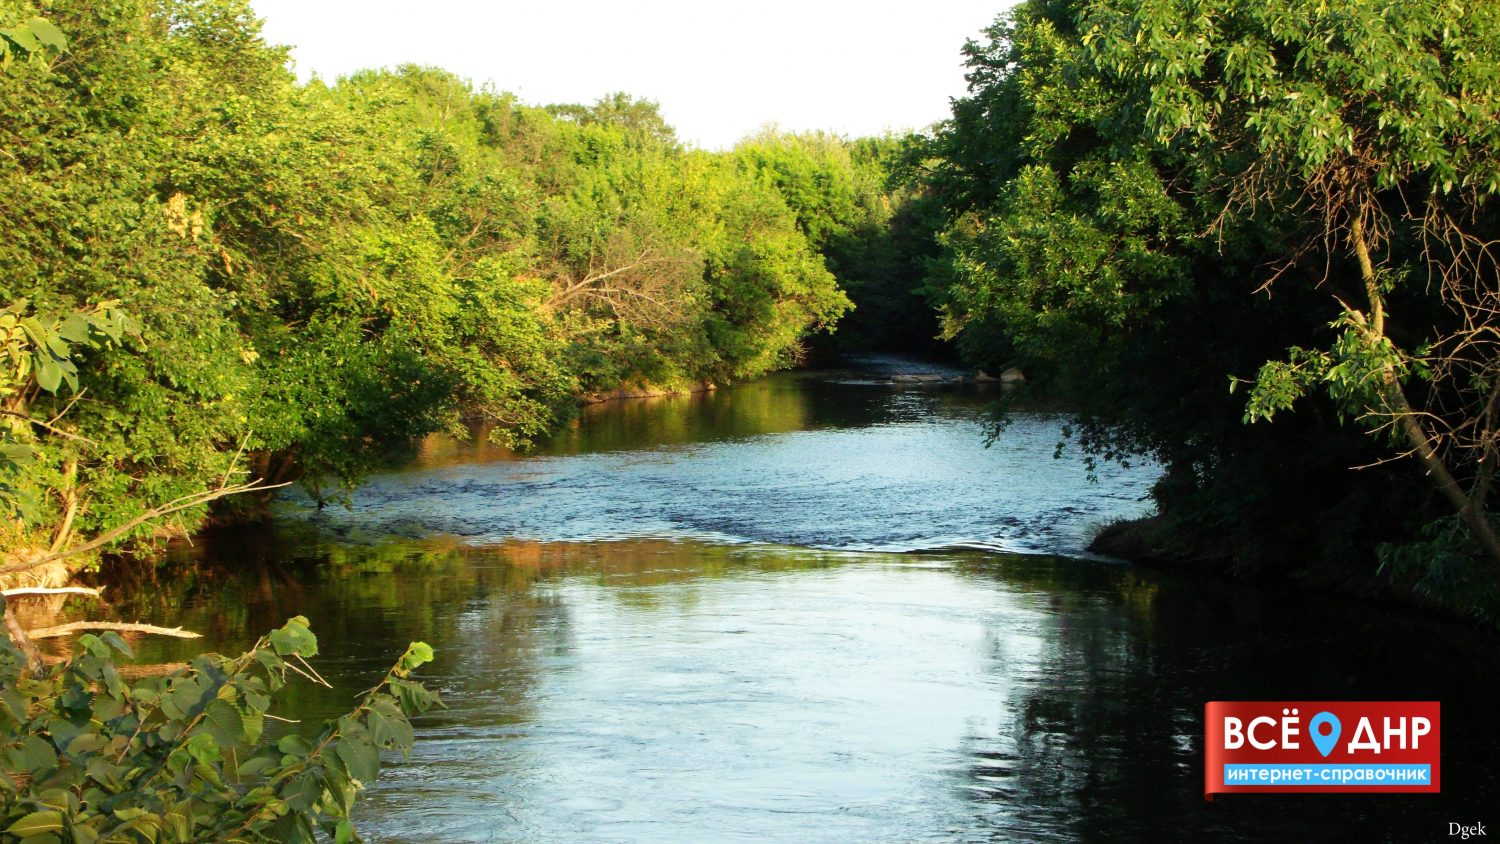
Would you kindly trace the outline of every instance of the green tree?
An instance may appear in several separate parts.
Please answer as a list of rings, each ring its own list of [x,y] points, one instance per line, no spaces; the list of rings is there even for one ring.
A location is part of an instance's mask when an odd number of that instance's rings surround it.
[[[1095,0],[1025,3],[969,49],[971,91],[932,144],[940,156],[931,184],[948,201],[955,276],[943,297],[948,329],[974,347],[1004,350],[1081,403],[1083,444],[1104,456],[1147,451],[1168,465],[1158,499],[1188,532],[1250,537],[1269,522],[1306,541],[1290,546],[1307,558],[1366,554],[1381,540],[1412,541],[1416,525],[1437,515],[1419,488],[1433,482],[1481,545],[1493,548],[1486,508],[1493,354],[1471,329],[1488,323],[1482,290],[1494,287],[1495,267],[1474,247],[1491,239],[1496,145],[1494,112],[1500,69],[1495,13],[1433,2],[1400,5]],[[1261,371],[1248,405],[1224,392],[1225,377]],[[1356,477],[1344,469],[1412,453],[1420,466],[1385,465]],[[1379,442],[1360,443],[1348,435],[1362,427],[1379,432]],[[1276,425],[1242,425],[1275,414]],[[1283,416],[1300,396],[1303,413]]]

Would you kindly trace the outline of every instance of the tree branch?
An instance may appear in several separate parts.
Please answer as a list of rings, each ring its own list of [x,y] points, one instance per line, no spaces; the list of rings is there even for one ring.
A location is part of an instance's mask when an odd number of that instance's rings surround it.
[[[30,596],[37,596],[61,594],[75,594],[96,597],[100,596],[102,590],[88,587],[71,586],[54,588],[36,587],[28,587],[0,590],[0,595],[6,598]]]
[[[25,632],[31,639],[54,638],[69,635],[78,631],[99,630],[122,632],[135,632],[189,639],[201,638],[201,634],[185,630],[181,627],[169,628],[146,624],[134,623],[95,622],[83,621],[54,626],[33,629]]]

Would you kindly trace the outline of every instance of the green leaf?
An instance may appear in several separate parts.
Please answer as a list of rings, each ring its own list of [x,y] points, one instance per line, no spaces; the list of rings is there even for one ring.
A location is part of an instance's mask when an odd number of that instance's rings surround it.
[[[64,373],[62,368],[55,360],[44,360],[36,370],[36,376],[38,384],[42,389],[50,393],[56,393],[62,382]]]
[[[193,716],[204,703],[204,699],[211,691],[211,681],[200,676],[180,678],[162,698],[161,704],[164,714],[175,720],[185,720]]]
[[[366,723],[373,740],[381,747],[397,749],[405,751],[413,745],[413,732],[410,724],[406,717],[390,699],[375,700],[366,716]]]
[[[67,40],[62,31],[49,21],[43,18],[35,17],[27,21],[27,26],[41,44],[60,52],[67,51]]]
[[[277,749],[285,755],[300,756],[305,756],[313,750],[306,740],[296,734],[289,734],[282,737],[277,744]]]
[[[399,663],[401,672],[409,672],[432,661],[434,654],[432,648],[424,642],[419,641],[411,644]]]
[[[126,640],[116,631],[105,631],[99,637],[102,641],[126,657],[134,657],[133,650]]]
[[[82,634],[78,640],[77,647],[97,659],[107,659],[110,655],[110,649],[101,638],[92,634]]]
[[[23,26],[7,30],[0,30],[0,34],[6,36],[24,50],[34,52],[41,48],[41,42],[29,28]]]
[[[88,341],[90,337],[90,320],[82,314],[73,314],[62,321],[57,330],[57,335],[66,341],[74,343],[82,343]]]
[[[58,334],[48,334],[45,339],[45,344],[46,348],[54,357],[60,361],[65,361],[70,358],[72,351],[71,346],[65,338]]]
[[[204,712],[203,726],[219,745],[223,749],[231,749],[239,746],[245,738],[245,725],[240,713],[229,701],[217,699],[209,703]]]
[[[286,784],[281,793],[289,808],[298,813],[306,812],[313,806],[322,794],[322,785],[316,774],[311,771],[305,771],[295,777]]]
[[[379,752],[369,735],[362,730],[347,729],[336,744],[335,749],[339,759],[343,761],[351,776],[368,786],[377,779],[380,766]]]
[[[122,777],[126,772],[125,767],[111,764],[102,756],[96,756],[87,762],[85,769],[90,778],[112,792],[120,790]]]
[[[294,653],[304,657],[315,656],[318,652],[316,637],[309,631],[306,617],[298,616],[290,620],[281,628],[270,634],[269,640],[276,653],[283,656]]]
[[[57,766],[57,753],[50,742],[38,735],[31,735],[23,742],[21,748],[26,771],[34,777]]]
[[[7,828],[6,832],[21,838],[45,834],[51,832],[60,832],[63,828],[63,819],[62,812],[54,810],[33,812],[24,816]]]
[[[239,776],[246,777],[255,776],[276,765],[279,760],[266,756],[255,756],[240,765],[236,772]]]
[[[424,687],[421,683],[417,682],[401,680],[392,680],[391,689],[403,712],[408,715],[413,715],[422,713],[441,702],[438,696]]]
[[[182,748],[195,760],[205,765],[211,765],[219,761],[221,757],[220,748],[214,741],[213,737],[206,733],[197,733],[187,740]]]
[[[108,744],[108,740],[105,736],[95,733],[87,732],[79,735],[69,742],[65,750],[69,756],[80,756],[98,751]]]
[[[24,723],[27,717],[27,698],[14,689],[8,688],[0,691],[0,705],[3,705],[6,711],[18,724]]]
[[[0,456],[16,464],[22,464],[34,461],[37,456],[36,450],[29,446],[0,439]]]

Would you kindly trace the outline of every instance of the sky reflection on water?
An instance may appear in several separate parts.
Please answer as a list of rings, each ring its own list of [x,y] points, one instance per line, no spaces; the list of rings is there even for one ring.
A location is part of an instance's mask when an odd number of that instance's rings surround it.
[[[905,390],[792,375],[695,398],[601,406],[542,454],[522,459],[493,449],[432,444],[412,468],[377,478],[345,510],[283,520],[277,530],[213,535],[182,553],[189,565],[176,576],[144,570],[116,587],[121,612],[204,630],[209,647],[234,652],[293,613],[310,615],[325,649],[318,666],[337,688],[296,687],[285,714],[312,722],[343,710],[413,638],[431,642],[439,654],[427,675],[450,707],[423,719],[413,759],[389,767],[359,816],[371,840],[544,842],[735,841],[1411,840],[1445,836],[1449,820],[1479,820],[1500,801],[1493,761],[1500,744],[1485,689],[1497,685],[1493,639],[1415,615],[1314,595],[1072,557],[1098,522],[1141,512],[1154,469],[1109,469],[1091,486],[1077,456],[1052,460],[1060,417],[1023,416],[992,450],[982,447],[986,397],[969,390]],[[1443,795],[1436,797],[1227,797],[1208,805],[1201,797],[1202,705],[1207,699],[1442,699],[1446,734]],[[176,659],[203,643],[144,642],[144,659]]]

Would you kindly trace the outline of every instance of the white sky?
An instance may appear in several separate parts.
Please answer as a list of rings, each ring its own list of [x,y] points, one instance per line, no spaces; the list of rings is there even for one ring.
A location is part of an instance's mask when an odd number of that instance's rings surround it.
[[[790,130],[820,129],[853,136],[924,127],[947,116],[949,99],[964,93],[961,45],[988,25],[1013,0],[935,0],[895,3],[884,0],[762,0],[756,4],[707,0],[424,0],[252,0],[270,42],[291,45],[299,75],[331,79],[365,67],[388,67],[407,62],[439,66],[479,83],[489,82],[531,104],[590,103],[615,90],[657,101],[682,140],[709,149],[725,148],[769,122]]]

